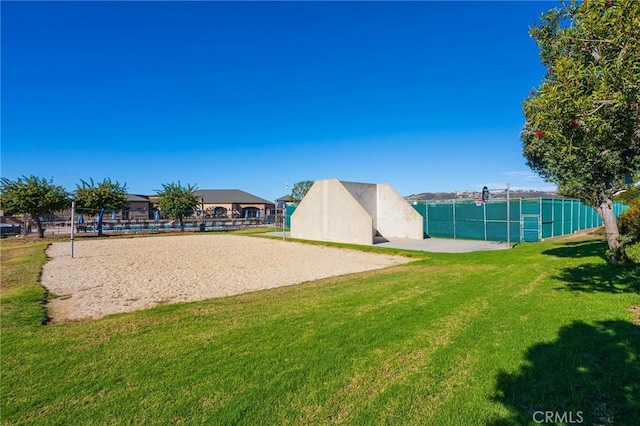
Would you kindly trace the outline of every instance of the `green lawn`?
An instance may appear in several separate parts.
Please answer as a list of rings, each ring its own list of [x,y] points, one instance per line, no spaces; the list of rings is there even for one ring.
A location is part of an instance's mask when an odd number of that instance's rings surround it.
[[[1,348],[1,424],[216,424],[367,424],[510,425],[533,424],[536,411],[559,413],[555,420],[583,420],[583,424],[637,425],[640,417],[640,316],[639,271],[625,267],[610,267],[603,259],[605,244],[594,239],[522,244],[511,250],[461,254],[421,254],[412,263],[382,270],[203,302],[165,306],[83,322],[47,326],[43,302],[47,295],[37,281],[47,242],[2,241]]]

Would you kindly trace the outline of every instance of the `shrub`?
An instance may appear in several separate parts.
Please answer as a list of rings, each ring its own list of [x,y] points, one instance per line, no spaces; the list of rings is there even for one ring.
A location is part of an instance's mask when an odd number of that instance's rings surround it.
[[[635,199],[630,202],[627,210],[619,217],[619,227],[620,235],[629,243],[640,241],[640,199]]]
[[[640,264],[640,242],[636,242],[636,243],[625,247],[624,252],[627,259],[632,262],[638,264]]]

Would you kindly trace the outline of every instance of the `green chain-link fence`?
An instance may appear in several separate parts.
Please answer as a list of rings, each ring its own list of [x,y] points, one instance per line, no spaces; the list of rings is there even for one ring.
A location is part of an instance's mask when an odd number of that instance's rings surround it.
[[[297,205],[288,205],[286,206],[285,223],[285,227],[286,229],[290,229],[291,223],[291,217],[293,213],[296,209]]]
[[[413,207],[423,218],[423,231],[431,237],[469,239],[492,241],[507,241],[507,231],[512,242],[529,242],[569,234],[581,230],[602,226],[602,221],[594,209],[574,199],[548,198],[538,198],[534,199],[511,199],[507,205],[507,200],[491,200],[485,203],[473,200],[457,200],[442,202],[414,202]],[[617,217],[627,208],[622,203],[614,203],[614,211]],[[507,213],[509,217],[507,226]]]

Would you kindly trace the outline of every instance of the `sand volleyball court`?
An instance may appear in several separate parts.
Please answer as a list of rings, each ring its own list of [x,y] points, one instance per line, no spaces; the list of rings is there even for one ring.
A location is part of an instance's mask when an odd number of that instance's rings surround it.
[[[239,294],[259,290],[290,285],[322,278],[382,268],[411,261],[407,258],[267,239],[242,236],[209,234],[121,239],[83,240],[75,242],[74,258],[70,258],[70,243],[54,243],[46,250],[50,260],[43,266],[42,283],[56,297],[48,303],[49,315],[54,322],[61,322],[101,317],[109,314],[144,309],[163,303],[186,302]]]

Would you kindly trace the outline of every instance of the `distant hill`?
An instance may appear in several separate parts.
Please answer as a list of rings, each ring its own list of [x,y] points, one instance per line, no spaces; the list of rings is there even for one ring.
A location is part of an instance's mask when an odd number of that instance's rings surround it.
[[[409,195],[403,198],[409,201],[423,200],[426,201],[439,201],[459,199],[462,200],[477,199],[481,198],[481,191],[457,191],[455,192],[427,192]],[[510,191],[510,198],[537,198],[558,197],[558,194],[554,191],[514,190]],[[491,192],[491,198],[496,199],[502,199],[506,198],[506,192]]]

